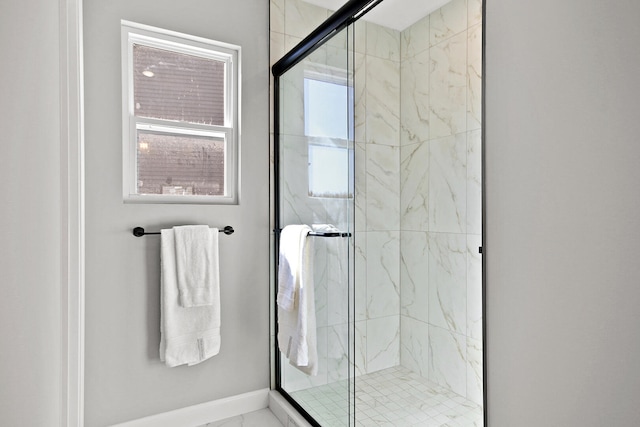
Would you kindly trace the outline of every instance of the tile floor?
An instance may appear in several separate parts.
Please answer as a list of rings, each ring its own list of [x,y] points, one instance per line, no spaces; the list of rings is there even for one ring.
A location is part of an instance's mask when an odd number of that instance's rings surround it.
[[[358,377],[355,381],[356,391],[356,426],[362,427],[375,426],[393,427],[416,426],[428,427],[437,426],[463,426],[467,427],[484,425],[482,407],[433,383],[403,367],[394,367]],[[323,427],[348,426],[346,381],[309,389],[298,391],[291,394]]]
[[[355,381],[356,391],[356,427],[418,427],[470,427],[483,426],[482,407],[433,383],[403,367],[396,367],[357,377]],[[339,382],[290,393],[323,427],[344,427],[349,425],[347,381]],[[206,424],[199,427],[282,427],[282,425],[268,408],[228,419]]]

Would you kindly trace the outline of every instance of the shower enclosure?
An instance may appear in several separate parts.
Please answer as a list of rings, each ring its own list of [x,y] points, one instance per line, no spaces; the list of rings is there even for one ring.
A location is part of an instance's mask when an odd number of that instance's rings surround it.
[[[277,57],[289,50],[274,66],[274,247],[278,254],[280,232],[286,225],[307,224],[314,230],[305,239],[310,255],[306,285],[314,290],[309,313],[304,319],[310,351],[309,364],[316,366],[312,373],[289,359],[288,343],[276,342],[276,387],[313,425],[332,426],[365,425],[483,425],[483,353],[481,228],[481,118],[482,4],[480,0],[427,1],[402,22],[387,23],[385,17],[395,15],[382,7],[403,7],[404,0],[348,1],[336,13],[302,0],[271,0],[272,51]],[[276,307],[276,323],[289,314]]]

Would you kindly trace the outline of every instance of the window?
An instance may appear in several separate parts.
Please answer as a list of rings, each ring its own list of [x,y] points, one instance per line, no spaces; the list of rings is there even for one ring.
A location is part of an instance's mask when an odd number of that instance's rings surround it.
[[[308,195],[312,197],[339,198],[346,198],[353,197],[354,179],[354,160],[353,151],[343,147],[339,147],[314,144],[309,144],[308,148],[309,164],[308,168],[309,182],[309,188]]]
[[[307,71],[304,81],[304,119],[305,135],[309,138],[308,153],[308,180],[309,186],[308,193],[310,197],[339,198],[353,197],[354,173],[354,159],[353,150],[349,149],[349,140],[353,138],[353,114],[351,114],[353,99],[353,87],[347,85],[345,76]]]
[[[346,80],[332,76],[308,72],[304,80],[304,110],[305,136],[313,136],[346,139],[353,139],[352,131],[353,127],[351,109],[353,101],[353,87],[347,85]]]
[[[126,202],[184,203],[237,203],[238,141],[239,47],[142,25],[122,21],[123,114],[123,195]]]

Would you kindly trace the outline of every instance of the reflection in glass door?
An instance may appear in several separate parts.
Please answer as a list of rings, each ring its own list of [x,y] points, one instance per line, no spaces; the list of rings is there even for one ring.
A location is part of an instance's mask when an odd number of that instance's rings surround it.
[[[353,121],[353,79],[351,74],[350,33],[346,28],[280,76],[278,81],[279,115],[276,217],[278,238],[285,234],[281,231],[287,226],[306,225],[311,229],[301,246],[309,255],[301,257],[299,273],[303,288],[313,290],[314,298],[301,298],[294,310],[286,310],[282,304],[277,306],[279,387],[296,405],[323,426],[353,424],[352,366],[353,352],[353,255],[354,170]],[[307,346],[308,358],[301,361],[297,354],[299,345]],[[289,333],[292,324],[304,336],[298,340]],[[280,246],[290,244],[289,240],[279,239]]]

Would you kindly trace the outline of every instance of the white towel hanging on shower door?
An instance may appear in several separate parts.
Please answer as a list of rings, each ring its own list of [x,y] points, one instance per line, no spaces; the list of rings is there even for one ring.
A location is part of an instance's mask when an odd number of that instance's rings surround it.
[[[318,364],[316,330],[315,301],[313,277],[313,239],[306,238],[311,228],[305,225],[292,225],[284,228],[281,233],[278,278],[278,337],[279,348],[283,355],[289,359],[290,364],[308,375],[318,375]]]

